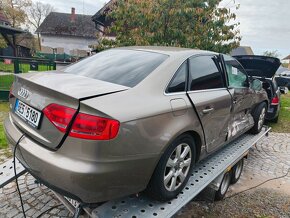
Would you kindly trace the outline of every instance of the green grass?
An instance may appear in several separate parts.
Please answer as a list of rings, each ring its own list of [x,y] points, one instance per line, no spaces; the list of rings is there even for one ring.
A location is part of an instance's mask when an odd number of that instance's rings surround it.
[[[0,72],[7,72],[14,73],[14,64],[4,64],[4,63],[0,61]],[[30,71],[30,64],[28,63],[19,63],[19,69],[21,73],[26,73]],[[40,64],[39,62],[38,67],[38,71],[44,71],[53,70],[53,67],[46,64]]]
[[[0,91],[1,89],[4,90],[10,90],[10,88],[12,84],[14,79],[14,75],[12,74],[8,75],[0,75]]]
[[[2,73],[14,73],[14,64],[4,64],[4,60],[0,60],[0,90],[9,90],[14,79],[14,75],[6,75]],[[19,65],[19,73],[26,73],[30,71],[30,64],[28,61],[24,62],[24,60],[20,60]],[[48,62],[47,64],[40,62],[38,64],[38,72],[45,71],[53,70],[53,66],[51,66]]]
[[[269,126],[272,127],[272,131],[274,132],[285,133],[290,133],[290,94],[286,94],[288,95],[282,95],[282,105],[279,117],[279,119],[278,123],[268,123]]]
[[[4,133],[4,129],[3,124],[4,120],[8,114],[9,108],[9,103],[5,102],[4,104],[4,102],[0,102],[0,149],[8,148],[7,143]]]
[[[5,64],[2,62],[0,62],[0,71],[3,72],[14,72],[14,65],[12,64]]]
[[[0,75],[0,90],[9,90],[12,84],[14,79],[14,75],[12,74],[8,75]],[[14,73],[14,66],[13,64],[7,65],[2,62],[0,62],[0,72],[5,72]],[[26,73],[30,71],[30,65],[27,63],[20,63],[19,67],[21,72],[24,73]],[[39,64],[38,68],[38,72],[45,71],[53,70],[53,68],[47,65],[43,64]]]

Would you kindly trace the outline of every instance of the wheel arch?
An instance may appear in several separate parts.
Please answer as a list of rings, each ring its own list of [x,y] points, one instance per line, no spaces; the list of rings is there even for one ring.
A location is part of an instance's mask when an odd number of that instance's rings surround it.
[[[266,107],[268,107],[266,109],[270,108],[269,107],[270,102],[267,100],[265,100],[262,102],[261,103],[265,102],[263,103],[266,103]]]
[[[266,109],[267,111],[269,107],[269,103],[270,104],[268,100],[264,99],[266,100],[264,100],[260,102],[255,104],[255,105],[252,109],[251,114],[253,114],[256,110],[257,108],[260,104],[265,103],[266,105]]]
[[[187,131],[181,134],[181,135],[183,134],[187,134],[193,137],[196,149],[196,162],[198,162],[200,158],[201,154],[202,143],[200,135],[196,132],[192,130],[188,131]]]

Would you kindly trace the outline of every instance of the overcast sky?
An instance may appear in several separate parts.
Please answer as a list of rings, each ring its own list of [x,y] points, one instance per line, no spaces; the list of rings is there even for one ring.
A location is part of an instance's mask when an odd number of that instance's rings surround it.
[[[240,4],[240,9],[236,11],[238,17],[237,19],[240,23],[240,29],[242,37],[241,45],[251,46],[256,54],[261,54],[267,50],[277,50],[281,58],[282,58],[290,54],[290,1],[288,0],[235,0],[236,4]],[[50,3],[59,12],[70,13],[72,7],[76,7],[76,13],[83,14],[95,14],[108,0],[67,0],[63,1],[55,0],[37,0],[46,3]],[[224,0],[221,5],[235,10],[234,5],[234,0]]]

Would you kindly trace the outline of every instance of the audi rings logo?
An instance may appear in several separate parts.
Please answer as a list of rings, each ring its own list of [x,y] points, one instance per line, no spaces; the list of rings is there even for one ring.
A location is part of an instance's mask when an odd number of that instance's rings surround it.
[[[20,88],[19,92],[18,90],[18,95],[25,99],[27,99],[29,97],[30,93],[27,89],[23,88]]]

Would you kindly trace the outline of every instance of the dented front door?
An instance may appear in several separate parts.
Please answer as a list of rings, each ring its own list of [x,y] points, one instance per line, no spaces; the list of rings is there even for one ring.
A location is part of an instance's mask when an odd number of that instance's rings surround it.
[[[251,113],[251,107],[253,104],[254,95],[254,91],[249,87],[248,77],[242,66],[234,58],[225,55],[224,60],[226,69],[228,84],[228,90],[232,97],[231,120],[228,127],[228,140],[234,137],[243,133],[252,126],[254,122]]]

